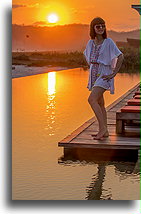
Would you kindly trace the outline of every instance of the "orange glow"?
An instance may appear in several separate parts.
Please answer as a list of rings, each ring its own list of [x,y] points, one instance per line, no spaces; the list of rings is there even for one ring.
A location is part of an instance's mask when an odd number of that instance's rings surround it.
[[[42,8],[40,8],[38,14],[37,19],[39,20],[46,21],[47,19],[48,23],[49,23],[53,24],[52,23],[56,24],[57,23],[59,25],[63,25],[69,22],[70,22],[69,12],[69,8],[66,8],[68,7],[60,3],[54,2],[50,2],[46,7]],[[54,20],[56,21],[53,21]]]
[[[113,30],[124,31],[139,28],[139,21],[140,21],[138,12],[131,8],[131,4],[139,4],[138,0],[108,0],[107,1],[103,0],[79,0],[75,1],[67,0],[57,1],[59,0],[53,1],[49,0],[49,1],[44,0],[36,1],[32,0],[28,0],[24,1],[26,3],[20,4],[18,0],[12,0],[13,7],[12,12],[12,23],[15,24],[33,25],[35,23],[40,23],[43,25],[63,25],[75,23],[90,24],[91,20],[96,16],[101,16],[106,22],[107,28]],[[47,22],[47,16],[52,13],[56,13],[59,18],[59,20],[53,23],[51,22]]]

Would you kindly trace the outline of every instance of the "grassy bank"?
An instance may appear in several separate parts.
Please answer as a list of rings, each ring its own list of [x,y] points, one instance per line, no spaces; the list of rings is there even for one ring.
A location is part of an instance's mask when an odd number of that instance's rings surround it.
[[[133,71],[134,72],[138,71],[137,70],[139,71],[140,67],[140,61],[141,59],[139,49],[135,48],[120,48],[120,49],[124,55],[124,60],[122,65],[121,72],[125,70],[128,70],[129,69]]]
[[[76,51],[74,52],[55,52],[51,51],[53,52],[15,52],[12,53],[12,64],[16,65],[20,65],[37,66],[61,66],[71,68],[80,67],[84,67],[82,68],[87,69],[88,67],[87,63],[83,54],[83,52]],[[140,60],[139,49],[129,48],[121,48],[121,50],[124,54],[124,60],[121,71],[122,72],[129,69],[135,71],[139,69],[140,64]]]

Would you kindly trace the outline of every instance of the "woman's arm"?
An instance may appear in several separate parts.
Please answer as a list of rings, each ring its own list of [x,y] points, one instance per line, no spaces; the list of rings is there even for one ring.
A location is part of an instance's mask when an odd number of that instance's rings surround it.
[[[118,57],[117,61],[116,66],[113,70],[114,74],[116,75],[120,69],[123,62],[124,58],[123,54],[120,54]]]
[[[105,80],[109,80],[116,76],[116,75],[120,69],[123,62],[124,57],[123,54],[120,54],[118,57],[117,61],[116,66],[113,70],[113,73],[109,75],[105,75],[101,77]]]

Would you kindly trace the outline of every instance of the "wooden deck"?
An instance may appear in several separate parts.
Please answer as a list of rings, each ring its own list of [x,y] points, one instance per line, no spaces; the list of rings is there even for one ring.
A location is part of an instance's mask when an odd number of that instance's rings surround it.
[[[92,136],[90,135],[95,134],[96,134],[98,130],[98,123],[95,117],[94,117],[86,122],[68,136],[62,140],[58,143],[58,146],[66,148],[84,148],[103,149],[107,149],[107,152],[109,149],[113,150],[139,150],[140,148],[140,138],[139,125],[131,125],[131,124],[125,127],[125,132],[121,135],[117,135],[116,132],[116,111],[126,104],[129,99],[132,99],[135,92],[139,85],[138,83],[136,86],[131,89],[126,93],[123,95],[113,103],[106,108],[107,112],[107,118],[108,128],[110,136],[108,138],[104,138],[104,140],[94,140]]]

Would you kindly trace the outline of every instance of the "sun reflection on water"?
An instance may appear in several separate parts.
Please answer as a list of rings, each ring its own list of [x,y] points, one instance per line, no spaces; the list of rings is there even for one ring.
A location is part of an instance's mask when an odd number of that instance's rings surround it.
[[[48,75],[48,95],[50,95],[50,96],[55,94],[56,92],[56,72],[49,72]]]
[[[45,129],[49,131],[49,136],[50,136],[54,135],[54,131],[53,126],[55,122],[55,108],[56,100],[55,102],[56,92],[56,72],[52,72],[48,73],[48,91],[47,89],[48,102],[46,108],[47,118],[47,122],[46,127]]]

